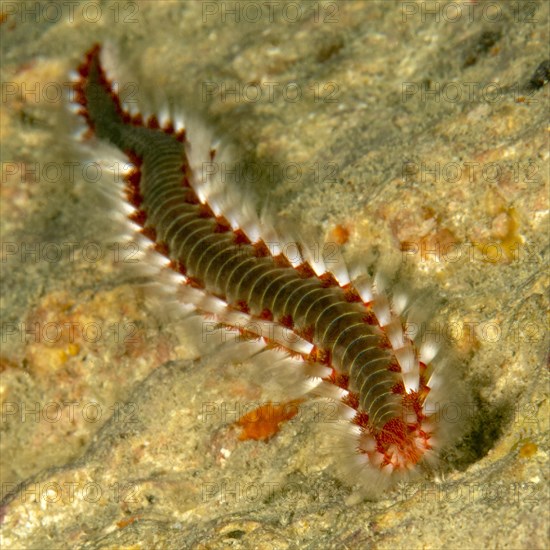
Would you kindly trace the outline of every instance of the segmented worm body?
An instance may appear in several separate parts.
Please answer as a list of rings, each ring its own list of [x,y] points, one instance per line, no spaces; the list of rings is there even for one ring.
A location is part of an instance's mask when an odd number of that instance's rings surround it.
[[[78,71],[76,102],[93,133],[127,153],[135,167],[127,178],[124,191],[129,222],[166,261],[166,268],[175,274],[179,285],[190,289],[190,299],[199,311],[212,315],[222,324],[243,329],[242,323],[250,320],[279,329],[267,336],[259,329],[265,347],[294,358],[294,368],[302,370],[311,394],[335,400],[338,404],[342,441],[348,456],[343,466],[353,482],[360,482],[369,494],[388,486],[431,456],[441,442],[441,423],[437,413],[443,383],[435,363],[436,347],[429,341],[420,345],[407,336],[405,315],[408,306],[406,295],[387,291],[381,281],[357,270],[351,279],[345,266],[338,260],[334,265],[301,242],[281,237],[273,225],[259,217],[247,201],[234,198],[238,190],[224,188],[224,183],[208,168],[224,154],[207,143],[198,130],[184,129],[182,123],[153,116],[146,120],[139,114],[130,115],[113,90],[110,79],[102,67],[100,47],[92,48]]]

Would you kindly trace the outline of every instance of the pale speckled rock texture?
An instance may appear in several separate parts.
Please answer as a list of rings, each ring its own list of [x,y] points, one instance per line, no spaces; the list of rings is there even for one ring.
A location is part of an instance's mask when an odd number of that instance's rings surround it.
[[[544,269],[548,256],[548,82],[530,82],[538,66],[548,59],[549,2],[439,2],[438,15],[426,14],[429,3],[381,1],[237,3],[236,2],[136,2],[82,2],[70,13],[62,3],[39,3],[36,17],[14,1],[2,3],[2,280],[2,548],[483,548],[548,548],[548,461],[547,280]],[[334,475],[334,457],[323,447],[327,426],[317,404],[311,402],[269,442],[239,442],[231,426],[235,403],[266,401],[267,390],[241,365],[224,365],[224,348],[194,342],[184,322],[165,316],[117,266],[130,256],[104,244],[113,220],[89,190],[94,176],[84,172],[87,161],[71,139],[72,122],[56,92],[94,41],[118,44],[123,64],[134,75],[139,94],[161,89],[176,103],[198,111],[245,148],[247,160],[275,167],[272,181],[254,180],[249,184],[279,217],[330,235],[349,233],[345,256],[377,255],[389,264],[403,263],[419,289],[427,289],[444,302],[437,326],[452,339],[471,397],[470,428],[454,452],[448,455],[445,478],[407,485],[375,502],[352,502],[349,488]],[[246,92],[251,100],[237,99],[230,89]],[[278,168],[290,167],[285,181]]]

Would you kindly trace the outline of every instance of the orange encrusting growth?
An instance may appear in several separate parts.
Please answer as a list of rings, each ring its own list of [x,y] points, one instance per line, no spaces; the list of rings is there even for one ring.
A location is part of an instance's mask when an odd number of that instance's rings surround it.
[[[236,425],[244,429],[239,436],[240,441],[249,440],[258,440],[267,441],[279,431],[281,423],[292,419],[298,414],[299,410],[298,405],[304,400],[294,400],[281,404],[269,402],[244,415],[236,421]]]
[[[346,244],[349,239],[350,233],[349,229],[343,225],[337,224],[330,232],[330,236],[332,240],[340,245]]]

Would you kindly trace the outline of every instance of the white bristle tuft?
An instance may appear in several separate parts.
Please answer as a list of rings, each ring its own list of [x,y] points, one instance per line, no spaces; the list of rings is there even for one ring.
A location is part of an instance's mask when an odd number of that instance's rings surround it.
[[[350,278],[347,267],[342,256],[339,248],[330,247],[323,256],[324,264],[336,279],[340,286],[345,286],[350,283]]]
[[[135,101],[124,101],[122,106],[126,113],[133,117],[139,114],[139,107]]]
[[[85,128],[84,126],[76,128],[72,134],[72,137],[75,141],[82,142],[84,139],[87,132],[88,131],[86,127]]]
[[[393,310],[397,315],[402,315],[409,301],[409,297],[405,293],[402,292],[398,293],[394,293],[392,298],[392,302]]]
[[[353,285],[356,290],[364,303],[371,303],[374,298],[373,292],[372,285],[370,281],[367,277],[362,277],[353,281]]]
[[[169,109],[167,105],[163,105],[159,111],[158,115],[158,119],[160,127],[163,128],[167,127],[170,121],[170,113]]]
[[[177,286],[186,283],[188,280],[186,276],[182,275],[182,274],[171,270],[167,270],[166,276],[168,284],[171,284]]]
[[[412,372],[417,364],[415,355],[414,350],[411,345],[407,345],[402,348],[394,350],[394,354],[402,370],[402,372],[407,373]]]
[[[385,327],[387,325],[391,322],[391,314],[388,300],[386,295],[376,295],[372,305],[373,312],[374,312],[381,327]]]
[[[391,345],[394,350],[401,348],[405,345],[404,335],[400,320],[395,318],[392,322],[385,327],[386,333],[390,341]]]
[[[81,81],[82,77],[78,71],[72,69],[68,71],[68,75],[69,81],[73,83],[77,83]]]
[[[130,203],[124,202],[121,201],[120,206],[121,211],[123,212],[125,216],[129,216],[135,213],[136,212],[136,208],[132,205]]]
[[[407,393],[417,392],[419,388],[419,377],[417,372],[412,372],[408,373],[403,373],[402,376],[403,383],[405,387]]]
[[[421,345],[420,350],[420,359],[425,365],[430,364],[437,355],[439,351],[439,346],[436,342],[428,340]]]
[[[76,115],[80,115],[83,109],[82,105],[75,103],[67,103],[67,107],[70,112]],[[88,127],[83,125],[83,128],[87,131],[88,131]]]
[[[185,123],[184,118],[182,114],[178,112],[177,111],[174,115],[174,120],[173,120],[175,132],[179,132],[185,129]]]

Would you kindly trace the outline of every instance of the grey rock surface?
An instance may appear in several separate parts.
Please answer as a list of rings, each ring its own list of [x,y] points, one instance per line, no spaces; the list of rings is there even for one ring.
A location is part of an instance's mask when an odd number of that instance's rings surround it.
[[[548,548],[548,372],[547,368],[548,148],[548,2],[440,2],[435,16],[425,12],[425,2],[353,1],[338,2],[196,2],[118,2],[83,3],[70,12],[61,4],[38,3],[36,18],[17,3],[4,3],[2,26],[2,241],[1,470],[3,502],[0,515],[3,548]],[[374,502],[354,501],[352,490],[334,474],[335,453],[323,445],[327,429],[316,403],[309,403],[268,442],[240,441],[232,425],[243,403],[264,402],[277,394],[225,346],[197,341],[191,324],[168,315],[142,292],[130,270],[120,270],[132,253],[109,246],[112,215],[90,189],[94,145],[86,157],[73,140],[74,120],[57,90],[67,90],[67,76],[94,42],[116,44],[121,60],[141,95],[160,90],[172,102],[198,112],[242,147],[244,160],[273,168],[273,177],[244,182],[281,220],[343,240],[347,259],[374,255],[391,265],[402,264],[420,290],[428,289],[444,302],[436,325],[458,355],[472,402],[467,435],[447,458],[444,477],[408,484]]]

